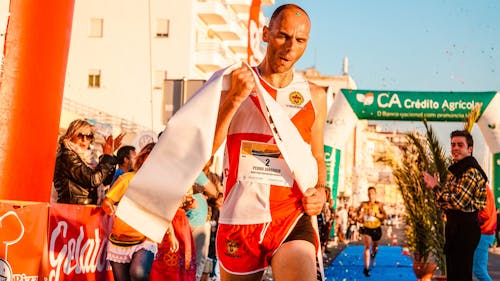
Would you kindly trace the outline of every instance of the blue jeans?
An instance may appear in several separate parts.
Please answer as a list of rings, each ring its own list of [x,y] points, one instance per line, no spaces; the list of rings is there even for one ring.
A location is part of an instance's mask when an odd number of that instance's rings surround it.
[[[480,240],[474,253],[473,264],[473,272],[476,277],[479,281],[492,281],[491,277],[489,276],[487,266],[488,268],[488,251],[489,247],[493,244],[494,240],[494,235],[489,235],[481,234]]]
[[[113,275],[115,281],[149,281],[149,276],[154,258],[154,253],[143,249],[141,249],[134,254],[130,263],[121,263],[110,261],[112,269]]]
[[[204,271],[205,265],[207,259],[209,246],[210,242],[210,226],[209,222],[205,222],[205,224],[201,226],[191,226],[192,233],[195,244],[196,252],[196,280],[199,281]]]

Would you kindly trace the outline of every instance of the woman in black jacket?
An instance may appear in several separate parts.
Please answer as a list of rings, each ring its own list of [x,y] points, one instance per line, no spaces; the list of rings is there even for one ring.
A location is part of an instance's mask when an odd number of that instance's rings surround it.
[[[119,148],[123,135],[118,136],[114,141],[112,135],[107,137],[102,147],[103,153],[97,162],[93,156],[89,145],[94,141],[95,128],[85,120],[78,119],[71,122],[66,132],[59,140],[59,148],[57,152],[53,183],[57,193],[57,203],[84,204],[97,204],[97,192],[98,188],[110,174],[112,176],[115,170],[116,160],[112,154],[115,146]]]

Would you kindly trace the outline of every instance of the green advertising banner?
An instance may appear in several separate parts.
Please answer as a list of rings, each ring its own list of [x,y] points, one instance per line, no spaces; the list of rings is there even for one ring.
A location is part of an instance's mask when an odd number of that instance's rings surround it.
[[[325,145],[330,146],[331,157],[337,154],[331,148],[332,147],[338,150],[340,160],[340,151],[344,150],[349,136],[353,132],[358,119],[376,120],[422,121],[424,117],[427,121],[454,122],[463,122],[470,111],[478,105],[481,105],[481,112],[477,124],[493,156],[494,162],[492,166],[492,178],[490,182],[495,194],[497,208],[500,208],[500,98],[500,92],[491,91],[479,92],[428,92],[385,90],[360,90],[342,89],[336,95],[333,104],[328,112],[325,127]],[[332,190],[338,186],[338,168],[330,167],[328,171],[332,173]]]
[[[491,181],[492,183],[493,190],[496,200],[496,205],[497,209],[500,209],[500,153],[496,153],[494,154],[493,155],[493,176]]]
[[[333,200],[333,208],[336,209],[337,199],[339,180],[340,158],[341,154],[340,150],[330,146],[324,144],[325,159],[325,163],[327,172],[326,185],[330,188],[331,192],[331,197]]]
[[[429,121],[452,121],[463,122],[467,115],[477,104],[481,104],[481,114],[496,94],[496,92],[424,92],[402,91],[385,91],[363,90],[355,90],[341,89],[342,92],[356,115],[359,119],[378,120],[391,120],[420,121],[424,118]]]
[[[340,164],[341,150],[328,145],[324,145],[325,159],[325,164],[327,172],[326,179],[326,183],[327,187],[332,191],[330,195],[333,200],[333,208],[336,210],[339,182],[339,176]],[[335,237],[335,227],[332,227],[330,233],[330,237]],[[334,221],[333,226],[336,222]]]

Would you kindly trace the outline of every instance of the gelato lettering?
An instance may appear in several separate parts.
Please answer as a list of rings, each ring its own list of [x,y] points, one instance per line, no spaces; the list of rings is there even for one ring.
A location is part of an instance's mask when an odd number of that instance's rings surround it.
[[[415,99],[415,100],[408,98],[404,99],[402,103],[398,95],[399,94],[380,93],[377,97],[377,104],[379,108],[391,108],[395,107],[409,109],[428,109],[435,110],[442,109],[443,111],[470,110],[478,104],[482,105],[482,102],[470,101],[462,101],[464,100],[453,101],[443,100],[441,106],[439,102],[429,98],[423,99]]]
[[[92,273],[97,271],[101,272],[105,270],[107,265],[105,247],[106,243],[106,239],[102,240],[99,235],[99,229],[95,228],[95,239],[85,237],[85,232],[82,225],[79,229],[79,234],[77,238],[67,238],[68,223],[64,221],[60,221],[57,226],[50,235],[49,256],[49,260],[51,268],[48,281],[58,281],[64,279],[59,275],[63,273],[66,275]]]

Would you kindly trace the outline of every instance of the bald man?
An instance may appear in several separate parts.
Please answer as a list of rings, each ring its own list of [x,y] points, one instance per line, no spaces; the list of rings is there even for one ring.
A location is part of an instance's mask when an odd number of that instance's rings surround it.
[[[311,222],[311,216],[318,215],[327,199],[326,180],[323,146],[323,128],[326,117],[326,94],[323,89],[309,82],[294,72],[294,66],[306,49],[309,38],[311,22],[306,12],[296,4],[286,4],[275,9],[268,26],[263,28],[263,40],[267,45],[266,56],[258,66],[250,68],[245,65],[231,73],[231,88],[222,94],[214,141],[214,152],[226,138],[226,149],[224,165],[225,183],[224,201],[220,214],[216,247],[221,266],[221,281],[260,280],[265,269],[271,266],[275,280],[298,281],[317,280],[316,259],[319,241]],[[318,180],[316,185],[308,187],[302,193],[289,169],[283,169],[286,165],[267,122],[256,95],[256,83],[261,84],[271,97],[279,104],[310,148],[310,152],[318,164]],[[257,177],[251,171],[272,171],[260,173]],[[258,80],[253,79],[256,73]]]

